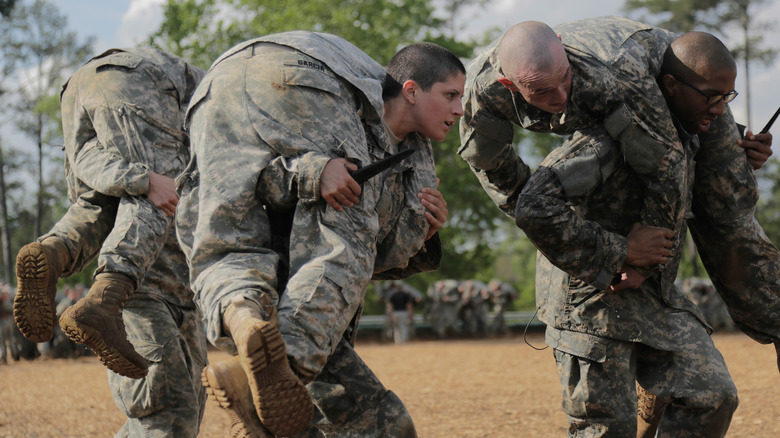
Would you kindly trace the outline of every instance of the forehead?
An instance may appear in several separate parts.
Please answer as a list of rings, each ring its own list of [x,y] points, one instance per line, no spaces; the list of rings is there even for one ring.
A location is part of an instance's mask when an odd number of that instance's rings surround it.
[[[553,55],[550,62],[545,65],[529,66],[518,71],[516,78],[512,78],[516,84],[524,86],[530,90],[538,90],[556,87],[566,80],[570,71],[570,65],[565,52],[561,50],[559,56]]]
[[[443,89],[449,89],[453,88],[458,90],[462,92],[464,88],[465,84],[465,74],[459,71],[450,75],[445,80],[436,82],[432,86],[432,88]]]

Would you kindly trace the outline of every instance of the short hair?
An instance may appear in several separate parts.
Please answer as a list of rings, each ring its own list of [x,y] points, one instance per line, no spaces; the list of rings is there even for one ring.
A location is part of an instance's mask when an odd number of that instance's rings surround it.
[[[736,64],[732,55],[728,49],[718,38],[711,34],[703,32],[688,32],[675,39],[665,51],[659,79],[667,73],[685,80],[694,80],[702,69],[722,70],[723,69],[736,70]]]
[[[409,80],[415,81],[423,91],[428,91],[436,82],[444,82],[454,75],[461,73],[465,74],[466,70],[460,59],[450,51],[434,43],[426,42],[418,42],[404,47],[395,54],[386,68],[388,75],[383,88],[383,98],[395,97],[401,92],[402,84]]]

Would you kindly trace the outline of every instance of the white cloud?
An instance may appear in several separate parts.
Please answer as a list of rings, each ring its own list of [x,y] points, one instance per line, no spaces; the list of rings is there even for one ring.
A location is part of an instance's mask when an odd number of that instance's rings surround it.
[[[127,10],[122,17],[120,25],[116,32],[116,36],[121,46],[132,46],[136,45],[157,29],[163,19],[162,10],[162,6],[165,0],[132,0]]]

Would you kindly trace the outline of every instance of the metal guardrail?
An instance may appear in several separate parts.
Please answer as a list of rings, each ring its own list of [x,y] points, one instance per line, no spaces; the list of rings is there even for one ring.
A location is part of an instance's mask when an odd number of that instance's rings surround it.
[[[520,326],[524,327],[528,325],[531,327],[541,327],[545,324],[534,317],[535,311],[514,311],[504,313],[505,320],[508,327],[516,327]],[[359,322],[358,330],[380,330],[385,326],[386,315],[362,315]],[[430,324],[424,318],[422,314],[414,314],[415,328],[430,328]]]

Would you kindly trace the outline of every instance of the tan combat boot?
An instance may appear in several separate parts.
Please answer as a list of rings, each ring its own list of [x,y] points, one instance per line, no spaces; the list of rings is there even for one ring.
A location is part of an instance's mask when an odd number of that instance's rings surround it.
[[[141,378],[147,375],[148,365],[145,359],[136,352],[127,337],[122,317],[122,310],[126,301],[135,289],[133,281],[125,275],[116,273],[102,273],[97,275],[95,280],[87,295],[65,311],[60,318],[59,324],[63,331],[74,341],[86,345],[95,352],[106,367],[119,374],[131,378]]]
[[[663,414],[664,409],[667,403],[659,399],[653,394],[644,389],[637,382],[636,387],[637,391],[638,407],[637,424],[638,422],[637,434],[637,438],[651,438],[655,437]]]
[[[239,297],[231,300],[223,315],[223,324],[232,337],[238,351],[241,365],[246,374],[256,412],[262,423],[270,432],[277,436],[294,436],[306,428],[313,418],[313,404],[310,394],[292,370],[286,355],[286,348],[276,320],[275,308],[270,307],[271,321],[267,321],[262,318],[259,304]]]
[[[34,242],[26,245],[20,249],[16,261],[16,270],[18,290],[14,300],[14,319],[22,334],[31,341],[37,343],[47,342],[52,338],[56,321],[56,310],[55,297],[57,290],[57,283],[65,267],[70,261],[70,257],[66,248],[59,238],[49,237],[40,242]]]
[[[240,363],[240,358],[236,356],[224,361],[209,365],[204,368],[202,375],[202,382],[209,396],[228,414],[231,424],[230,438],[273,438],[272,434],[265,429],[261,423],[254,406],[246,374]]]

